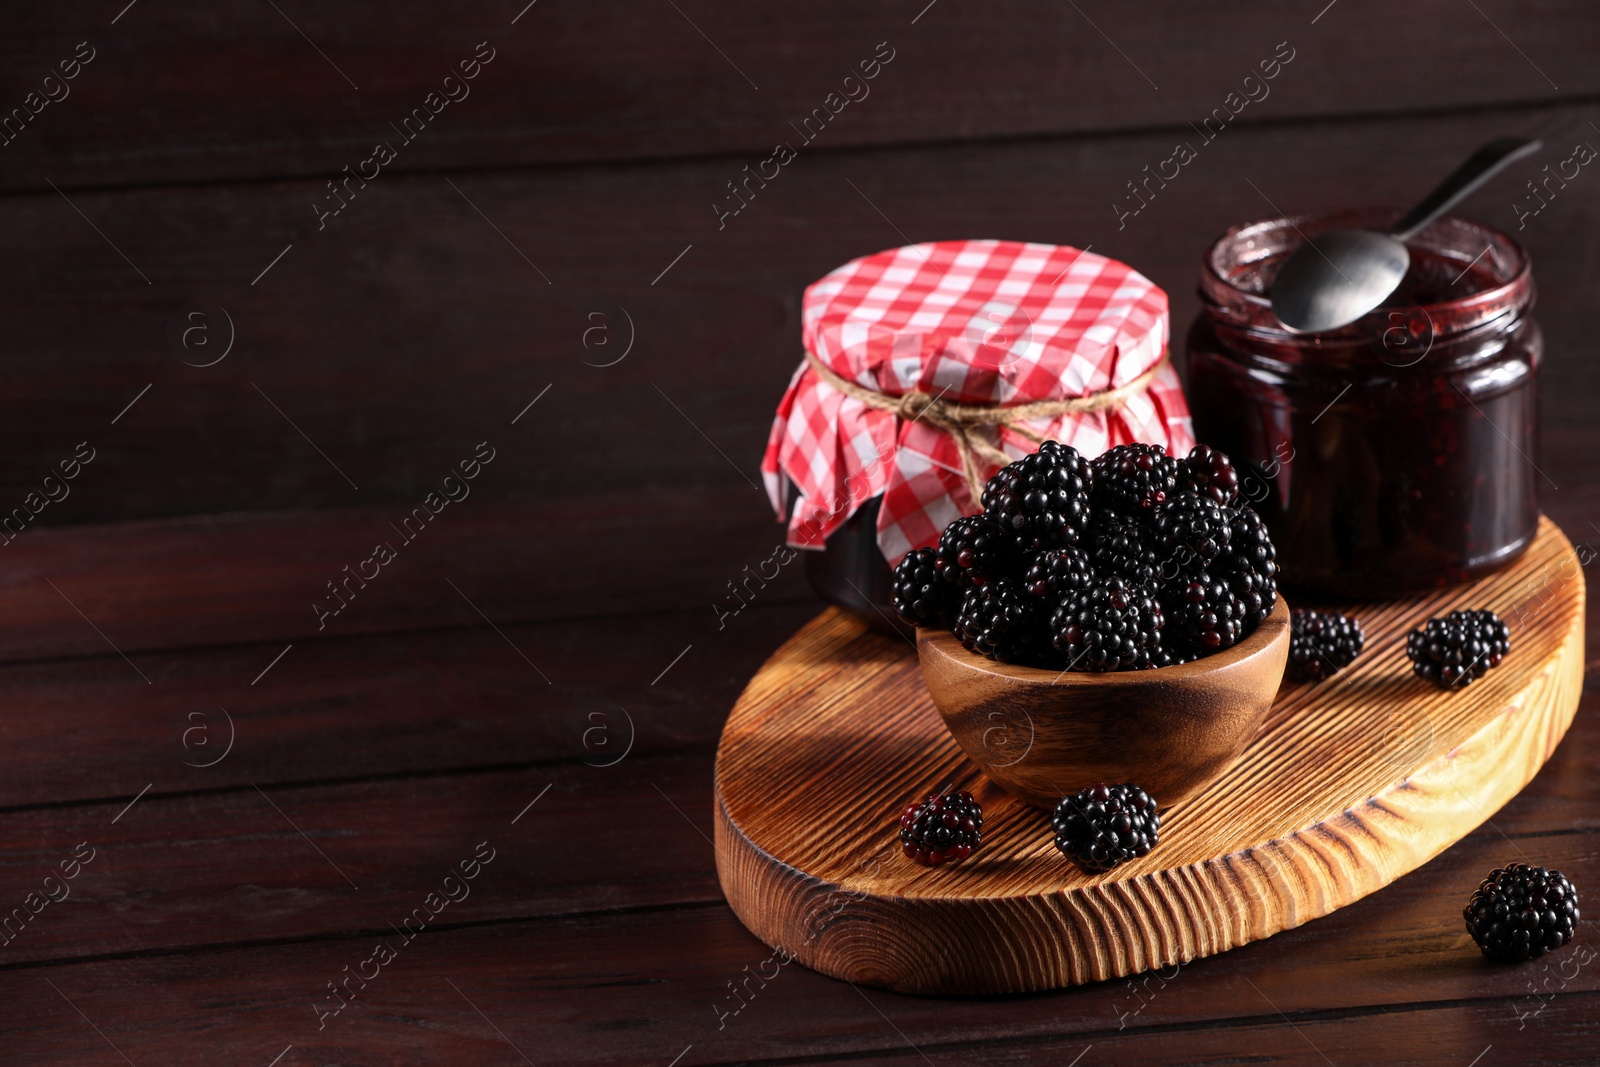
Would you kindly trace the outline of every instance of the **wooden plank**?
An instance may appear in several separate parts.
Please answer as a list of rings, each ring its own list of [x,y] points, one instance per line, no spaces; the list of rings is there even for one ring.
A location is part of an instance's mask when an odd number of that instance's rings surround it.
[[[638,757],[607,768],[567,764],[443,777],[424,776],[309,787],[247,786],[224,792],[17,812],[6,816],[7,844],[0,861],[6,916],[82,841],[94,851],[59,902],[0,931],[0,967],[69,956],[168,953],[206,945],[352,936],[357,931],[384,931],[437,889],[485,839],[501,856],[478,888],[500,887],[483,893],[449,887],[458,897],[439,921],[455,925],[718,900],[714,879],[705,860],[703,793],[711,762],[705,757]]]
[[[447,104],[390,168],[408,170],[661,158],[736,152],[753,166],[832,94],[850,91],[861,99],[843,109],[815,140],[821,148],[1165,126],[1180,131],[1217,108],[1238,109],[1240,124],[1329,114],[1373,114],[1576,97],[1600,91],[1600,77],[1589,62],[1600,28],[1592,8],[1575,0],[1548,0],[1513,11],[1503,0],[1464,12],[1446,0],[1383,8],[1349,4],[1289,11],[1230,0],[1206,7],[1164,9],[1158,19],[1102,1],[1071,6],[1007,0],[980,9],[955,4],[897,4],[892,12],[827,0],[786,7],[782,17],[726,1],[635,5],[603,14],[580,6],[454,3],[413,7],[361,3],[321,9],[303,3],[272,5],[226,2],[202,10],[144,4],[112,15],[67,8],[40,13],[10,33],[0,51],[0,103],[41,107],[7,146],[4,188],[256,178],[292,174],[332,177],[369,156],[375,140],[395,140],[393,125],[446,86],[442,80],[486,41],[496,57]],[[866,86],[843,81],[887,41],[894,59]],[[96,56],[71,82],[43,82],[87,40]],[[1277,53],[1295,57],[1272,81],[1245,82]],[[1370,45],[1372,41],[1429,42],[1407,50],[1402,63]]]
[[[287,752],[257,780],[245,768],[226,778],[207,777],[232,763],[142,783],[120,798],[6,813],[7,846],[0,858],[0,902],[14,906],[81,841],[97,851],[61,908],[51,907],[0,946],[0,968],[33,962],[106,955],[183,952],[203,946],[349,936],[352,931],[382,929],[385,910],[404,914],[410,902],[456,861],[449,855],[463,834],[521,843],[496,870],[516,891],[479,894],[451,909],[451,924],[472,924],[610,911],[631,912],[722,904],[713,867],[710,754],[631,754],[606,767],[612,757],[442,775],[420,774],[296,786],[317,769],[317,749],[355,758],[364,737],[304,731],[298,749],[312,765],[302,769]],[[1433,864],[1470,880],[1472,867],[1515,855],[1567,868],[1582,886],[1600,821],[1587,797],[1569,795],[1570,783],[1590,777],[1597,759],[1591,713],[1531,787],[1461,846]],[[1273,940],[1291,960],[1310,942],[1324,946],[1330,962],[1345,950],[1381,958],[1396,943],[1430,943],[1440,935],[1425,909],[1411,908],[1401,926],[1367,918],[1339,919],[1343,912]],[[882,812],[882,843],[892,849],[895,805]]]
[[[284,645],[250,645],[130,657],[154,683],[147,686],[121,657],[14,665],[0,671],[0,751],[6,752],[6,774],[0,777],[0,809],[119,798],[117,808],[149,785],[152,799],[168,793],[499,766],[586,762],[594,766],[666,752],[711,752],[727,709],[766,655],[817,609],[805,598],[794,605],[752,606],[718,632],[708,609],[631,617],[624,632],[614,617],[501,627],[502,637],[480,621],[460,629],[298,643],[255,685],[249,684],[284,650]]]
[[[1459,906],[1488,867],[1504,860],[1505,841],[1476,834],[1427,867],[1344,911],[1268,942],[1165,972],[1165,983],[1117,981],[1035,996],[962,1001],[857,990],[792,964],[781,968],[724,908],[696,908],[489,925],[426,933],[404,948],[352,1001],[320,1031],[315,1004],[337,1005],[326,986],[369,957],[384,925],[401,919],[386,898],[362,918],[370,934],[300,944],[247,946],[6,971],[0,978],[10,1009],[0,1023],[11,1062],[78,1062],[112,1054],[62,997],[62,993],[134,1062],[184,1062],[187,1049],[263,1065],[289,1045],[307,1061],[380,1062],[405,1046],[407,1062],[516,1060],[451,983],[536,1062],[611,1064],[680,1060],[685,1065],[783,1059],[896,1057],[913,1046],[931,1054],[1003,1046],[1027,1050],[1078,1041],[1069,1054],[1036,1062],[1066,1062],[1089,1040],[1101,1045],[1107,1062],[1134,1062],[1167,1046],[1283,1023],[1304,1029],[1339,1020],[1351,1027],[1324,1048],[1338,1062],[1435,1062],[1438,1047],[1453,1049],[1464,1025],[1485,1035],[1463,1063],[1492,1041],[1516,1063],[1540,1047],[1561,1063],[1565,1028],[1577,1021],[1591,1042],[1596,975],[1593,937],[1586,931],[1565,953],[1522,968],[1487,965],[1460,927]],[[501,848],[460,906],[528,893],[524,870],[558,878],[549,849],[561,846],[530,813],[515,838],[484,830]],[[1569,872],[1581,886],[1600,878],[1591,834],[1517,838],[1517,848]],[[436,880],[429,876],[395,895],[401,908],[421,902]],[[1376,1060],[1355,1052],[1373,1034],[1391,1041],[1390,1052]],[[1547,977],[1558,998],[1539,1013],[1531,994]],[[471,854],[439,838],[439,869]],[[1402,1038],[1380,1027],[1396,1011],[1413,1019]],[[1463,1013],[1430,1024],[1427,1004]],[[87,891],[99,857],[78,876]],[[708,870],[708,848],[692,843]]]
[[[797,559],[785,566],[763,565],[782,544],[783,529],[749,487],[729,490],[688,486],[674,489],[600,492],[553,509],[545,498],[521,494],[467,499],[442,512],[408,543],[397,530],[407,510],[377,507],[32,530],[6,547],[8,565],[0,575],[0,660],[124,654],[134,659],[127,678],[151,677],[137,659],[144,651],[253,642],[273,644],[239,659],[239,686],[249,685],[284,644],[444,626],[482,627],[540,620],[681,610],[694,617],[684,641],[729,627],[740,603],[779,603],[810,599]],[[380,566],[374,562],[376,544],[393,547],[397,557]],[[707,515],[720,515],[714,538],[704,529]],[[769,576],[766,588],[746,573],[747,566]],[[650,651],[669,658],[683,645]]]
[[[1285,209],[1364,201],[1403,201],[1434,182],[1441,165],[1495,130],[1546,134],[1553,147],[1529,164],[1557,161],[1556,146],[1593,134],[1583,107],[1507,109],[1487,117],[1412,118],[1229,130],[1120,231],[1113,207],[1128,179],[1172,151],[1168,133],[803,157],[720,233],[708,205],[728,169],[721,159],[608,171],[578,169],[454,177],[397,175],[374,183],[320,234],[309,222],[316,182],[78,194],[72,200],[153,282],[147,284],[59,195],[0,201],[0,345],[16,369],[0,402],[0,516],[11,515],[83,440],[98,451],[61,502],[45,505],[31,526],[241,511],[383,507],[382,523],[398,522],[486,439],[497,452],[460,511],[490,497],[526,493],[547,503],[553,520],[599,485],[622,492],[708,487],[748,496],[718,521],[764,522],[766,506],[754,484],[773,409],[799,358],[798,295],[806,284],[846,259],[903,241],[981,233],[1087,245],[1136,265],[1170,293],[1179,336],[1197,309],[1192,289],[1202,248],[1229,224]],[[1544,377],[1547,426],[1592,440],[1588,400],[1600,386],[1600,367],[1581,357],[1588,333],[1584,235],[1594,228],[1577,183],[1528,225],[1550,353]],[[212,367],[185,366],[211,353],[168,348],[168,324],[199,302],[226,309],[239,339],[230,355]],[[1515,229],[1511,195],[1536,165],[1473,199],[1468,213]],[[1556,486],[1583,482],[1583,449],[1562,449],[1538,460]],[[633,351],[583,344],[601,312],[613,347],[624,344],[632,319]],[[549,285],[474,209],[474,203],[553,283]],[[214,315],[207,335],[220,345],[226,329]]]

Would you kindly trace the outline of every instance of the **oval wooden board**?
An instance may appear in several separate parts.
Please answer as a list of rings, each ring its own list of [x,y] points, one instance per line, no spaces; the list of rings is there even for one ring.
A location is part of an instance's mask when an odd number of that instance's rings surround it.
[[[1285,684],[1258,738],[1221,780],[1164,815],[1160,844],[1151,854],[1102,875],[1086,875],[1054,849],[1047,814],[1016,800],[982,777],[949,737],[923,685],[913,648],[836,610],[825,611],[782,646],[751,681],[727,720],[716,762],[716,858],[722,888],[735,913],[763,941],[822,973],[859,983],[918,993],[969,994],[1040,990],[1128,975],[1220,952],[1328,914],[1423,864],[1487,819],[1534,776],[1566,732],[1579,700],[1583,671],[1584,584],[1578,558],[1561,531],[1545,519],[1535,543],[1520,559],[1488,578],[1412,600],[1353,606],[1369,637],[1357,662],[1321,686]],[[1513,650],[1502,665],[1463,690],[1443,692],[1411,674],[1404,635],[1429,617],[1467,607],[1494,609],[1510,624]],[[898,815],[907,802],[948,783],[971,789],[985,807],[985,847],[960,865],[924,870],[903,857],[897,844]]]

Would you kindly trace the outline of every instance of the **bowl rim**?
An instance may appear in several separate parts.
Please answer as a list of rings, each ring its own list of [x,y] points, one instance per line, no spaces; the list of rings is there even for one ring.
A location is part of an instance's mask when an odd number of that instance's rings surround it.
[[[1292,621],[1289,607],[1281,592],[1276,595],[1273,609],[1246,638],[1226,650],[1186,663],[1151,669],[1102,672],[1059,670],[1004,663],[967,650],[949,629],[917,627],[916,645],[921,662],[931,654],[937,654],[968,670],[999,676],[1024,685],[1070,687],[1074,686],[1168,684],[1211,673],[1266,653],[1280,640],[1286,640]]]

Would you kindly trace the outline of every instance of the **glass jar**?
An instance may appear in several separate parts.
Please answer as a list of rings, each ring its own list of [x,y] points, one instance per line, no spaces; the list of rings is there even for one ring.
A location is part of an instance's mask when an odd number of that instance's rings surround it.
[[[1289,332],[1270,311],[1270,291],[1277,269],[1305,236],[1341,227],[1382,230],[1401,213],[1382,211],[1263,221],[1230,229],[1207,252],[1199,286],[1203,306],[1187,337],[1189,399],[1197,438],[1229,454],[1239,465],[1245,493],[1269,525],[1286,586],[1339,597],[1385,597],[1475,578],[1516,556],[1533,540],[1538,520],[1537,374],[1542,361],[1542,335],[1531,313],[1535,292],[1528,257],[1518,242],[1493,229],[1448,216],[1410,240],[1411,266],[1399,290],[1380,309],[1339,330],[1305,334]]]

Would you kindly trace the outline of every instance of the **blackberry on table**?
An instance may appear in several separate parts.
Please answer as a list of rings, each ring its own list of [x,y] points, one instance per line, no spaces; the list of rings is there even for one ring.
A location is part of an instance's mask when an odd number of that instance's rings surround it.
[[[954,519],[941,534],[937,555],[946,563],[946,574],[961,588],[984,584],[1007,572],[1013,562],[1014,550],[1011,540],[986,513]]]
[[[1096,507],[1132,515],[1145,514],[1178,491],[1179,461],[1166,453],[1164,446],[1141,443],[1129,443],[1109,449],[1091,462],[1093,474],[1092,501]]]
[[[1202,571],[1168,585],[1166,598],[1168,614],[1164,643],[1185,647],[1202,656],[1225,650],[1238,642],[1245,635],[1246,604],[1232,592],[1227,584]]]
[[[1463,913],[1469,933],[1488,959],[1512,963],[1537,957],[1570,941],[1580,916],[1575,888],[1559,870],[1548,870],[1521,862],[1493,870],[1471,897]]]
[[[1191,493],[1184,493],[1167,500],[1154,509],[1150,528],[1165,574],[1190,573],[1203,569],[1229,554],[1232,532],[1232,520],[1229,512],[1210,500]]]
[[[1098,577],[1085,588],[1063,600],[1050,620],[1054,646],[1068,669],[1099,672],[1153,667],[1162,647],[1163,614],[1160,606],[1148,586],[1130,584],[1118,576]]]
[[[1407,652],[1415,673],[1443,688],[1465,686],[1500,664],[1509,651],[1509,628],[1499,616],[1488,610],[1454,611],[1442,618],[1431,619],[1408,635]]]
[[[1036,452],[1009,463],[990,478],[982,494],[982,504],[987,514],[1014,539],[1016,547],[1025,553],[1076,543],[1088,525],[1090,514],[1090,489],[1092,478],[1090,464],[1072,447],[1053,440],[1045,440]]]
[[[1023,580],[1023,586],[1035,597],[1054,605],[1070,594],[1086,587],[1092,579],[1093,574],[1090,557],[1077,545],[1040,552],[1032,558]]]
[[[1147,523],[1132,517],[1111,513],[1099,525],[1090,556],[1094,568],[1099,574],[1120,576],[1131,583],[1148,583],[1156,581],[1159,576],[1160,560],[1152,544]]]
[[[952,631],[967,650],[1002,662],[1044,665],[1050,652],[1050,635],[1046,627],[1049,609],[1045,603],[1027,591],[1016,578],[1002,577],[965,591]]]
[[[1180,464],[1182,480],[1197,494],[1225,507],[1232,505],[1237,498],[1240,484],[1239,476],[1230,459],[1224,454],[1204,444],[1197,444]]]
[[[1147,854],[1158,842],[1160,819],[1155,800],[1139,786],[1131,784],[1111,785],[1100,784],[1064,798],[1056,807],[1052,820],[1056,847],[1086,870],[1093,872],[1106,871],[1130,859]]]
[[[940,567],[937,552],[931,548],[921,548],[907,554],[893,572],[891,600],[895,610],[911,626],[948,628],[953,624],[961,593],[954,583],[945,577]]]
[[[930,794],[925,800],[909,804],[901,815],[899,836],[905,855],[916,863],[926,866],[937,866],[967,858],[980,847],[983,816],[981,806],[966,790],[941,794]]]
[[[1364,644],[1364,631],[1359,619],[1338,613],[1296,608],[1291,613],[1292,634],[1287,673],[1291,680],[1299,682],[1322,680],[1351,663],[1361,651]]]

